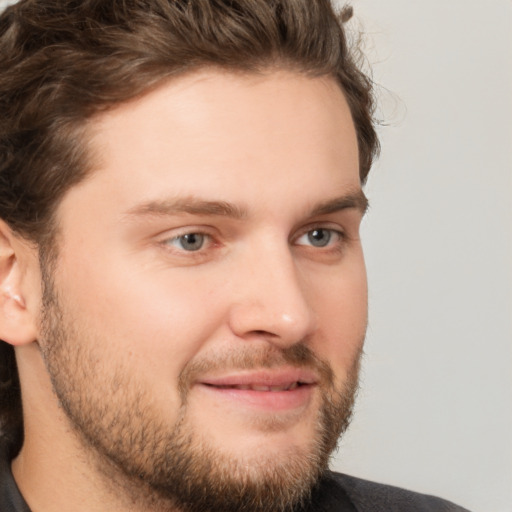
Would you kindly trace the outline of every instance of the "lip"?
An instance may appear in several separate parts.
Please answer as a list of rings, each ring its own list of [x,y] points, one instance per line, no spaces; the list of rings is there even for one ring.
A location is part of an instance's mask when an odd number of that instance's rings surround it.
[[[282,386],[296,382],[307,385],[312,385],[317,383],[318,379],[316,375],[313,371],[305,369],[289,367],[285,368],[251,371],[222,375],[203,376],[200,380],[200,384],[209,385],[214,387],[241,386],[253,385],[260,386],[267,386],[271,387]]]
[[[305,369],[293,368],[281,368],[281,369],[244,372],[224,375],[206,376],[197,381],[198,386],[212,398],[233,403],[242,406],[275,412],[304,408],[310,401],[314,390],[318,383],[318,379],[314,372]]]

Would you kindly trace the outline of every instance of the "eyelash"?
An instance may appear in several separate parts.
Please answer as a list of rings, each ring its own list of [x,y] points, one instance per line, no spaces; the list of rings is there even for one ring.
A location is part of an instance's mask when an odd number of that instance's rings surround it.
[[[325,246],[316,246],[312,244],[303,244],[306,246],[311,247],[317,249],[331,250],[340,248],[346,240],[346,236],[344,232],[338,229],[333,228],[321,225],[317,226],[313,226],[303,232],[300,236],[296,238],[296,241],[301,239],[301,238],[320,231],[326,232],[330,235]],[[335,240],[333,241],[333,237]]]
[[[294,238],[294,244],[304,247],[325,252],[340,252],[347,239],[346,234],[341,230],[321,225],[316,226],[310,226],[298,236]],[[203,254],[205,250],[220,244],[216,244],[212,235],[200,229],[196,230],[192,229],[162,241],[161,244],[168,249],[175,250],[179,253],[197,257]],[[313,233],[316,231],[321,231],[329,233],[329,238],[324,246],[316,246],[312,244],[303,244],[297,243],[300,239]],[[188,250],[182,247],[176,247],[186,236],[202,236],[204,240],[196,250]]]
[[[199,231],[190,231],[176,236],[163,241],[163,244],[167,246],[171,245],[174,242],[178,243],[186,237],[199,236],[206,240],[212,240],[212,236],[206,233],[204,233],[198,230]],[[200,247],[196,250],[192,250],[188,251],[188,250],[182,247],[180,250],[187,253],[193,253],[198,252],[203,249],[204,243],[201,243]]]

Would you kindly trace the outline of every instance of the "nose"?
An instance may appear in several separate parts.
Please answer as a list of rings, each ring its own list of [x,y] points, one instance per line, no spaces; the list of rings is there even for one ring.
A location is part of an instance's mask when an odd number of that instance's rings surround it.
[[[283,348],[305,339],[316,330],[316,316],[307,299],[306,285],[301,276],[288,245],[279,246],[269,243],[260,250],[252,252],[237,269],[232,282],[235,288],[229,314],[229,322],[232,332],[239,338],[247,339],[261,338]]]

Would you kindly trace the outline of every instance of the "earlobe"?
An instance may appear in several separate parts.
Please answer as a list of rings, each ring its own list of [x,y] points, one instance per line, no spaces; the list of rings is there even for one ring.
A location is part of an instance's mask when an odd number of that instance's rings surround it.
[[[25,281],[30,278],[31,272],[27,272],[29,263],[35,259],[30,255],[31,250],[28,245],[20,240],[4,222],[0,220],[0,339],[12,345],[22,345],[27,344],[35,340],[37,335],[36,326],[36,319],[33,312],[27,306],[27,291],[32,288]]]

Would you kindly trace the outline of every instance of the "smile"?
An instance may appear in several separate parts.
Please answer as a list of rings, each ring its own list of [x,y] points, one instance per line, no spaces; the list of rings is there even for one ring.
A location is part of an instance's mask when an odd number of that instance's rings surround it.
[[[223,375],[209,375],[203,376],[200,380],[201,384],[218,388],[235,388],[244,390],[267,391],[283,391],[292,390],[304,385],[312,385],[317,383],[319,379],[313,370],[291,367],[282,367],[274,369],[266,369],[228,373]]]
[[[300,386],[307,385],[307,384],[295,381],[286,385],[277,385],[273,386],[253,384],[226,385],[212,386],[222,389],[231,389],[248,390],[266,392],[275,392],[288,391],[293,390]]]
[[[260,410],[267,410],[273,412],[305,408],[309,402],[318,383],[318,378],[313,371],[294,368],[283,368],[276,370],[262,370],[219,376],[213,376],[201,379],[198,383],[211,399],[218,400],[228,406],[232,406]]]

